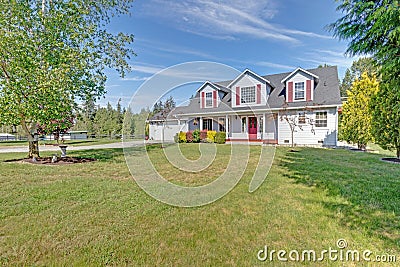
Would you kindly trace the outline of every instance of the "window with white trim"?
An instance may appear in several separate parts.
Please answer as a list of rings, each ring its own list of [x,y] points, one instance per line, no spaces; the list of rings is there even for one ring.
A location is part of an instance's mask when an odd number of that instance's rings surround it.
[[[242,133],[246,133],[247,131],[247,117],[244,117],[241,119],[242,123]]]
[[[298,124],[306,124],[306,116],[305,112],[299,112],[298,115]]]
[[[205,103],[206,103],[206,107],[212,107],[213,105],[212,92],[207,92],[205,95],[206,100]]]
[[[212,119],[203,119],[203,130],[212,130]]]
[[[255,103],[256,99],[256,97],[255,86],[251,86],[247,87],[242,87],[241,90],[241,103]]]
[[[225,118],[221,117],[219,119],[218,117],[219,131],[221,132],[225,132]]]
[[[325,111],[323,112],[316,112],[315,127],[327,127],[327,112]]]
[[[305,93],[304,82],[297,82],[295,83],[294,98],[296,100],[304,100],[305,98]]]

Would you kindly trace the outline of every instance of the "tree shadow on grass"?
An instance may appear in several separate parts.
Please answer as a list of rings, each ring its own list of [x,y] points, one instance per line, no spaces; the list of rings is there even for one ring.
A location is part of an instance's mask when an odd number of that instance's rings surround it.
[[[339,219],[341,223],[352,229],[364,229],[367,233],[377,236],[389,244],[400,247],[400,168],[395,164],[381,163],[379,155],[353,153],[349,151],[303,148],[297,153],[287,152],[280,161],[280,165],[288,170],[286,176],[298,183],[327,190],[328,195],[338,197],[337,199],[332,198],[320,204],[332,211],[332,218]]]
[[[93,158],[97,160],[98,161],[105,161],[109,162],[120,163],[125,162],[125,160],[122,148],[108,148],[106,149],[96,149],[84,150],[70,151],[68,152],[68,156],[72,156],[80,158]]]

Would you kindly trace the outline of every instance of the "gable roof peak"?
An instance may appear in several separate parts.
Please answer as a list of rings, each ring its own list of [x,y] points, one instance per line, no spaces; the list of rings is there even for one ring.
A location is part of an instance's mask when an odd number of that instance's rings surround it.
[[[246,74],[249,73],[254,76],[267,83],[271,85],[272,86],[270,81],[259,75],[247,68],[231,82],[229,84],[227,87],[229,88],[234,84]]]
[[[281,83],[283,83],[290,77],[294,74],[300,71],[305,73],[317,79],[318,79],[320,78],[316,75],[300,67],[297,68],[283,79],[282,78]]]
[[[197,90],[198,93],[201,89],[203,89],[207,84],[210,85],[213,89],[218,90],[219,90],[218,86],[215,84],[207,80],[208,81],[205,81]]]

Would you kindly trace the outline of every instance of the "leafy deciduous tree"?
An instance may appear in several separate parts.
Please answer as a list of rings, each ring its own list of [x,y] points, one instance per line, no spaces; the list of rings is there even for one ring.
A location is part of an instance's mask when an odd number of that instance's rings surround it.
[[[298,110],[297,112],[291,111],[287,109],[287,103],[284,103],[282,107],[283,107],[283,111],[280,112],[280,119],[281,121],[285,121],[289,126],[289,127],[291,134],[291,147],[294,147],[294,135],[297,130],[303,131],[303,127],[307,125],[311,125],[311,133],[315,134],[314,126],[315,122],[312,118],[312,117],[307,115],[308,108],[307,107],[303,109],[303,115],[301,118]]]
[[[133,36],[120,33],[114,34],[108,33],[105,27],[112,16],[127,14],[133,0],[121,0],[117,1],[109,0],[98,1],[84,0],[43,1],[31,0],[0,0],[0,5],[2,9],[0,13],[0,111],[0,122],[9,125],[20,125],[28,137],[30,146],[29,157],[39,156],[37,141],[33,139],[37,124],[46,125],[52,120],[62,120],[63,114],[71,112],[76,99],[86,99],[98,97],[105,93],[105,86],[106,76],[104,72],[104,68],[115,68],[123,77],[129,66],[126,60],[134,53],[128,46],[133,40]]]

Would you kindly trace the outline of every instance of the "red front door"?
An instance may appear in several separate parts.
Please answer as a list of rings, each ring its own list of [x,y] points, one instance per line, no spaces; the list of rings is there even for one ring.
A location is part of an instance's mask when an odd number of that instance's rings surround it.
[[[249,140],[256,140],[257,138],[257,118],[255,117],[249,117],[248,120],[248,128]]]

